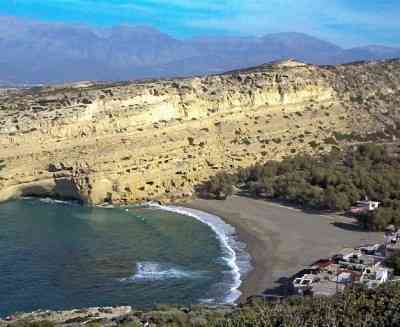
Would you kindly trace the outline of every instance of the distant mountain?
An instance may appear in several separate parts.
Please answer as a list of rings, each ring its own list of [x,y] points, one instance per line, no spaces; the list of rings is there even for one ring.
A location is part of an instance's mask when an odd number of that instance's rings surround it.
[[[325,41],[300,33],[286,33],[270,34],[263,37],[215,37],[178,40],[151,27],[122,25],[111,28],[93,28],[88,26],[28,21],[10,17],[0,17],[0,80],[7,84],[57,83],[80,80],[123,80],[194,75],[199,74],[210,74],[257,65],[274,60],[293,58],[310,63],[321,64],[335,64],[361,60],[382,59],[400,57],[400,48],[373,46],[345,49]]]
[[[357,61],[364,60],[380,60],[394,58],[400,58],[400,48],[387,47],[383,46],[373,45],[372,46],[358,47],[342,51],[339,55],[335,57],[333,63],[340,63]]]

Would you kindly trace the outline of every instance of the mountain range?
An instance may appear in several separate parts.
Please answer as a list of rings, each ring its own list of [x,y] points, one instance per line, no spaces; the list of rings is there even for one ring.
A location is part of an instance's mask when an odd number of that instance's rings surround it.
[[[109,28],[96,28],[82,25],[53,23],[23,20],[18,18],[2,16],[0,20],[0,84],[5,85],[50,83],[59,83],[82,80],[132,80],[220,73],[226,71],[257,65],[276,60],[291,58],[314,64],[336,64],[364,60],[377,60],[400,57],[400,48],[373,45],[346,49],[336,45],[302,33],[285,33],[269,34],[262,37],[209,37],[193,38],[182,40],[174,38],[151,27],[122,25]]]

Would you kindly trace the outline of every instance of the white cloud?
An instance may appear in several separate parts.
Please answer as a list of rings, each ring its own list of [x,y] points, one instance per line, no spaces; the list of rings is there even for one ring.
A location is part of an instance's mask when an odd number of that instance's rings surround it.
[[[400,43],[400,2],[396,0],[238,0],[63,0],[18,0],[16,6],[27,4],[52,6],[58,10],[73,13],[80,13],[90,20],[93,15],[93,22],[96,16],[109,17],[109,22],[105,19],[104,24],[114,24],[118,22],[136,23],[153,25],[167,32],[171,32],[181,36],[187,36],[193,34],[216,34],[221,33],[237,35],[263,35],[268,33],[294,31],[308,33],[344,45],[362,44],[375,42],[390,44]]]
[[[387,36],[388,38],[399,30],[400,24],[400,5],[390,1],[392,5],[388,7],[387,1],[381,8],[377,3],[374,10],[361,10],[345,5],[343,1],[323,0],[272,0],[268,1],[252,0],[246,1],[232,0],[232,4],[236,9],[235,15],[218,18],[211,17],[188,21],[187,25],[191,27],[204,28],[214,27],[235,34],[239,33],[247,35],[261,35],[273,32],[295,31],[307,33],[337,42],[344,45],[364,44],[370,42],[371,39]]]

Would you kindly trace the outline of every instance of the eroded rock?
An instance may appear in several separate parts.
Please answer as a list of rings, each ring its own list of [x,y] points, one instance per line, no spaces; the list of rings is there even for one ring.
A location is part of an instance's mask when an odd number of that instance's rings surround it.
[[[190,196],[196,186],[221,170],[231,171],[270,159],[279,159],[290,154],[305,152],[313,153],[328,151],[342,142],[324,142],[339,135],[395,133],[400,121],[399,105],[400,61],[391,61],[327,67],[320,67],[289,61],[216,76],[190,78],[168,81],[102,84],[90,83],[80,86],[45,87],[27,90],[9,90],[0,94],[0,200],[27,194],[77,198],[91,205],[105,202],[139,202],[151,200],[168,200]]]

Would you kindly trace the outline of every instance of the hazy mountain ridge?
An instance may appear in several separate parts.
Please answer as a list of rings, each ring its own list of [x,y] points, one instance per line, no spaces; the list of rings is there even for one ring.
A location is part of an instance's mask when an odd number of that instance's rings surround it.
[[[6,84],[58,83],[66,81],[87,80],[125,80],[221,73],[225,71],[258,65],[271,61],[286,58],[295,58],[302,61],[318,64],[335,64],[361,60],[374,60],[400,57],[400,48],[393,48],[374,45],[349,49],[343,49],[337,45],[300,33],[286,33],[270,34],[263,37],[207,37],[178,40],[151,27],[122,25],[110,28],[93,28],[88,26],[56,23],[46,23],[22,20],[11,17],[0,17],[0,79]]]

